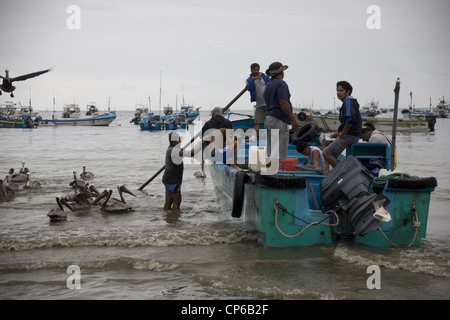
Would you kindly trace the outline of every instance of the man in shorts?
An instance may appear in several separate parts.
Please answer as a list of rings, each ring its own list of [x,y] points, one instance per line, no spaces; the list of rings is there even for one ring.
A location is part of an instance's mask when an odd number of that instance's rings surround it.
[[[250,98],[251,102],[256,102],[255,107],[254,128],[255,132],[250,138],[250,142],[255,142],[260,128],[260,125],[264,123],[267,109],[265,101],[263,95],[266,85],[270,79],[266,74],[260,72],[260,65],[257,63],[252,63],[250,67],[251,73],[247,81],[246,88],[250,94]]]
[[[357,100],[351,96],[353,88],[347,81],[339,81],[336,86],[337,88],[337,96],[343,103],[339,111],[339,117],[340,125],[337,131],[330,135],[331,138],[337,138],[323,150],[323,154],[325,161],[322,171],[326,175],[329,171],[329,165],[335,167],[338,163],[337,157],[350,145],[357,142],[360,139],[362,131],[362,121]]]
[[[165,169],[162,181],[165,187],[165,199],[164,210],[174,210],[179,211],[182,199],[181,194],[181,183],[182,185],[184,166],[183,161],[183,157],[193,157],[196,152],[199,152],[193,149],[189,151],[185,151],[180,147],[181,141],[180,136],[175,132],[171,132],[169,135],[169,146],[166,151],[165,164]]]
[[[289,67],[279,62],[275,62],[271,64],[266,72],[271,78],[266,87],[264,94],[264,98],[267,103],[267,114],[265,122],[265,127],[267,130],[267,147],[266,152],[270,162],[270,167],[278,167],[278,160],[286,160],[289,141],[289,125],[292,125],[292,129],[297,132],[299,125],[292,111],[292,105],[290,101],[290,94],[288,86],[284,80],[284,71]],[[275,138],[278,132],[278,139]]]

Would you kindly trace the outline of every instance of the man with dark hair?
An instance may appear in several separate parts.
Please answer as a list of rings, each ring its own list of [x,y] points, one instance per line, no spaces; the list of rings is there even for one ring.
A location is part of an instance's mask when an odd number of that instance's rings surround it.
[[[315,167],[319,167],[322,168],[324,164],[324,159],[322,151],[319,147],[313,146],[308,145],[305,141],[301,141],[297,144],[296,148],[299,153],[303,154],[306,158],[304,162],[303,161],[303,165],[311,165]]]
[[[370,122],[366,122],[362,127],[362,132],[361,139],[364,141],[371,143],[384,143],[390,145],[391,143],[391,139],[383,133],[377,130],[376,129],[374,125]]]
[[[292,125],[292,129],[296,131],[299,129],[299,125],[292,111],[292,105],[290,101],[290,94],[288,86],[284,80],[284,71],[289,67],[279,62],[275,62],[271,64],[266,72],[271,78],[265,89],[264,94],[265,101],[267,102],[267,116],[265,122],[265,126],[267,130],[267,156],[271,159],[281,160],[286,160],[287,152],[289,141],[289,125]],[[278,130],[279,137],[278,141],[274,139],[272,146],[272,130]]]
[[[329,172],[329,165],[335,167],[338,163],[337,157],[350,145],[357,142],[361,136],[362,130],[361,131],[362,125],[361,115],[359,109],[359,105],[356,99],[351,96],[353,88],[347,81],[340,81],[336,83],[337,91],[337,96],[343,103],[339,111],[339,117],[340,125],[337,131],[330,135],[331,138],[337,138],[323,150],[323,155],[325,159],[325,163],[323,169],[323,173],[326,174]]]
[[[270,79],[266,74],[260,72],[260,65],[257,63],[252,63],[250,67],[251,73],[249,77],[246,82],[246,88],[250,93],[250,98],[251,102],[255,102],[255,109],[254,124],[255,136],[251,135],[250,141],[254,142],[259,131],[260,125],[264,123],[266,115],[267,109],[263,94],[266,86]]]

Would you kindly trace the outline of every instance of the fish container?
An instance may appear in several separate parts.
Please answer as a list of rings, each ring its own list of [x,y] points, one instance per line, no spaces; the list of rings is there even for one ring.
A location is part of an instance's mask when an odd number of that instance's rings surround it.
[[[299,163],[298,158],[290,157],[292,158],[287,158],[284,160],[279,160],[279,166],[278,170],[281,171],[295,171],[297,170],[296,167]]]
[[[250,169],[256,172],[261,170],[262,167],[265,167],[266,161],[266,147],[264,146],[251,146],[249,149],[249,165]]]

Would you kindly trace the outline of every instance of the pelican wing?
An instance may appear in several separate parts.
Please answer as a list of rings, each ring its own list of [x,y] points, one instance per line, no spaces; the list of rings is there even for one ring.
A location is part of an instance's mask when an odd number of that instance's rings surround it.
[[[48,72],[52,70],[52,68],[49,68],[49,69],[36,72],[27,74],[26,75],[22,75],[17,77],[11,78],[10,79],[11,82],[16,81],[22,81],[31,78],[35,77]]]

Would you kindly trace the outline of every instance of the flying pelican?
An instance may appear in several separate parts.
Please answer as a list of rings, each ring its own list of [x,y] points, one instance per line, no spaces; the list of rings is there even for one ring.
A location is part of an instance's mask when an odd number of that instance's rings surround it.
[[[23,187],[26,189],[32,189],[41,188],[42,186],[42,184],[38,181],[32,181],[31,178],[31,172],[27,172],[27,177],[28,177],[26,185]]]
[[[62,198],[56,197],[56,201],[58,205],[58,206],[51,209],[47,215],[50,219],[51,222],[66,220],[67,216],[67,212],[64,209],[63,205],[70,209],[73,213],[74,209],[67,202],[64,198]]]
[[[15,87],[11,84],[15,81],[22,81],[31,78],[35,77],[48,72],[52,70],[52,68],[49,68],[49,69],[36,72],[27,74],[12,78],[10,78],[8,69],[5,70],[5,77],[0,75],[0,76],[3,80],[3,81],[0,87],[0,95],[2,94],[1,89],[2,91],[10,93],[10,97],[14,97],[13,91],[15,90]]]
[[[95,175],[91,172],[86,171],[86,167],[87,166],[83,165],[83,170],[81,174],[80,175],[81,178],[84,179],[92,179],[94,176]]]
[[[119,191],[120,199],[111,198],[112,193],[112,189],[104,190],[92,203],[93,205],[98,203],[102,199],[106,197],[106,199],[103,203],[101,209],[103,211],[111,213],[121,213],[128,212],[133,210],[131,206],[126,203],[122,193],[124,192],[135,196],[132,192],[123,185],[118,185],[117,187]]]
[[[0,180],[0,199],[5,199],[10,198],[14,196],[15,192],[12,188],[7,185],[6,186],[3,184],[3,180]]]

